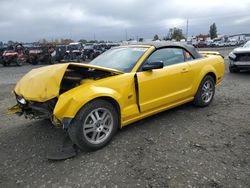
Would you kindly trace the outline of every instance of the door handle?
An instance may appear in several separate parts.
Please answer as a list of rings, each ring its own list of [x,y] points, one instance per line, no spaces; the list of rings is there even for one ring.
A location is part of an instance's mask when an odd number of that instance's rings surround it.
[[[181,73],[185,73],[189,71],[188,68],[182,68]]]

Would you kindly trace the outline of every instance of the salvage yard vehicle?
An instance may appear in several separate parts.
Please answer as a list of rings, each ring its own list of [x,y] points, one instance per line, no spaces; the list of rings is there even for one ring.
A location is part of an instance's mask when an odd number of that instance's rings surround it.
[[[91,55],[94,53],[94,49],[93,46],[85,46],[84,48],[84,52],[83,53],[86,58],[86,59],[90,59],[94,56]]]
[[[241,71],[239,70],[250,70],[250,41],[249,41],[241,47],[234,49],[231,53],[230,51],[229,58],[229,71],[232,73],[236,73]]]
[[[27,61],[31,64],[33,65],[42,64],[53,64],[53,54],[55,54],[56,53],[53,47],[49,46],[37,46],[39,47],[34,47],[29,50],[28,53],[28,57]]]
[[[195,47],[200,48],[204,48],[208,46],[206,41],[199,41],[198,43],[194,45]]]
[[[108,144],[118,129],[139,120],[163,111],[192,101],[196,106],[203,107],[208,106],[213,99],[215,92],[215,87],[219,85],[223,79],[224,73],[224,59],[217,53],[207,51],[203,57],[193,46],[171,42],[159,42],[157,43],[145,43],[116,47],[105,52],[96,58],[88,64],[72,63],[58,64],[35,69],[31,71],[18,81],[14,90],[16,97],[17,105],[11,108],[10,111],[33,118],[50,118],[55,125],[58,125],[68,132],[70,138],[77,147],[83,150],[97,150]]]
[[[43,51],[41,47],[34,47],[28,51],[28,62],[31,64],[35,65],[39,63],[43,58],[44,54],[43,56]]]
[[[21,44],[19,44],[14,47],[9,48],[9,49],[4,51],[2,55],[2,60],[3,66],[10,66],[8,65],[14,64],[18,66],[22,66],[26,61],[25,54],[24,55],[24,50]]]
[[[4,48],[0,48],[0,64],[4,63],[2,62],[3,60],[3,56],[2,56],[4,52],[6,49]]]
[[[74,61],[78,62],[85,61],[85,57],[83,51],[83,47],[81,43],[79,42],[73,42],[75,43],[70,43],[67,47],[67,49],[65,53],[64,60],[69,61]]]
[[[57,45],[55,49],[56,54],[55,57],[55,61],[60,62],[63,60],[66,52],[66,45]]]

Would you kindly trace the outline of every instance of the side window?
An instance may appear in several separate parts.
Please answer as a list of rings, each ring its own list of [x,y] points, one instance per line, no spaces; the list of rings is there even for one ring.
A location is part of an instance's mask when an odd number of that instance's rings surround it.
[[[183,49],[179,48],[164,48],[156,51],[147,59],[147,63],[157,62],[162,61],[165,67],[166,66],[167,66],[183,62],[185,62],[186,58]],[[190,57],[192,58],[190,54],[189,53]]]
[[[193,58],[190,54],[190,53],[184,50],[185,57],[185,61],[189,61],[193,60]]]

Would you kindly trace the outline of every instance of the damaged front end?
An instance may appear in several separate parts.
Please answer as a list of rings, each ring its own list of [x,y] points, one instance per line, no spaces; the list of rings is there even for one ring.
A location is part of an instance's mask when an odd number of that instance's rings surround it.
[[[39,102],[26,100],[26,99],[20,96],[16,95],[16,98],[17,104],[8,110],[10,113],[14,113],[20,116],[24,114],[25,118],[34,119],[51,119],[53,112],[53,110],[56,104],[57,100],[57,98],[54,98],[44,102]]]
[[[35,69],[26,74],[17,84],[14,91],[16,98],[17,104],[8,110],[10,113],[14,113],[18,115],[23,115],[27,118],[34,119],[50,119],[54,125],[59,126],[65,123],[60,121],[54,116],[54,110],[60,95],[72,89],[84,84],[88,84],[100,79],[116,75],[121,73],[117,71],[100,67],[93,66],[85,64],[67,63],[69,64],[61,64],[53,65]]]

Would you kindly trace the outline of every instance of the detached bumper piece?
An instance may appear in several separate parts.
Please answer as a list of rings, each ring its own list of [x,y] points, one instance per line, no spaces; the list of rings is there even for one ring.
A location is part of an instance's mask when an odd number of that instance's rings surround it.
[[[57,161],[69,159],[75,157],[77,154],[77,150],[73,145],[72,147],[62,148],[61,148],[57,151],[52,152],[48,154],[47,155],[46,157],[48,160]]]
[[[56,150],[52,152],[49,152],[46,157],[48,160],[57,161],[64,160],[75,157],[78,154],[79,150],[75,144],[73,144],[73,143],[69,136],[67,131],[65,131],[65,134],[63,142],[62,147],[61,147]]]
[[[8,109],[8,113],[10,114],[14,114],[21,115],[23,114],[22,110],[19,106],[18,104]]]

